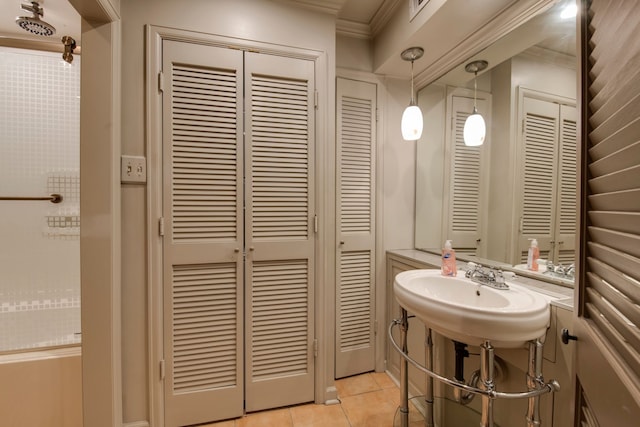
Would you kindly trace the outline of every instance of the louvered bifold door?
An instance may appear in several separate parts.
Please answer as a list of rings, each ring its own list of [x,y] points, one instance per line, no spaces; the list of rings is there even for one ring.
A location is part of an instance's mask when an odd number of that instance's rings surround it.
[[[559,105],[554,103],[525,96],[523,100],[522,125],[522,135],[520,147],[522,160],[520,169],[521,189],[520,194],[522,198],[520,214],[518,249],[520,262],[526,262],[527,252],[533,238],[537,240],[541,258],[547,259],[555,243],[554,234],[556,211],[557,178],[558,154],[557,143],[559,135]]]
[[[314,62],[305,60],[252,53],[246,53],[245,61],[246,137],[246,337],[246,410],[252,411],[314,400],[314,213]]]
[[[374,306],[375,300],[375,184],[376,142],[376,84],[338,78],[337,83],[337,207],[337,239],[338,247],[336,253],[337,281],[336,300],[336,344],[335,371],[336,379],[374,370],[375,366]]]
[[[575,262],[576,225],[577,217],[577,197],[576,193],[577,173],[577,135],[576,130],[577,112],[575,106],[561,105],[560,110],[559,148],[558,153],[559,157],[557,191],[558,197],[556,203],[557,215],[554,232],[555,236],[554,254],[553,258],[556,263],[571,264]]]
[[[587,21],[581,24],[585,34],[581,50],[585,57],[582,83],[584,87],[582,141],[582,204],[584,212],[580,241],[584,251],[580,257],[578,284],[579,295],[574,326],[577,339],[575,373],[586,399],[590,413],[600,426],[632,427],[638,425],[640,418],[640,88],[640,41],[635,30],[640,26],[640,10],[636,1],[624,0],[612,1],[592,0],[585,5]]]
[[[243,372],[242,241],[242,153],[241,148],[242,78],[242,52],[166,40],[163,44],[163,174],[164,258],[163,265],[165,392],[165,425],[169,427],[190,425],[243,415]]]
[[[451,104],[451,123],[450,136],[448,137],[451,163],[449,169],[448,202],[445,207],[443,219],[443,228],[448,231],[442,240],[452,240],[453,246],[457,252],[476,255],[481,242],[483,230],[483,212],[486,212],[486,196],[482,178],[485,155],[490,138],[491,125],[488,121],[488,103],[481,99],[477,99],[477,107],[487,122],[487,137],[483,145],[474,147],[465,145],[463,135],[464,125],[467,118],[473,111],[473,99],[459,96],[453,96]]]

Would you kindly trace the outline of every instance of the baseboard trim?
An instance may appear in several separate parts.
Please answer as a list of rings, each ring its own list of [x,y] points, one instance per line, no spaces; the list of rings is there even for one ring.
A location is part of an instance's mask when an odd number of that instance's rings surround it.
[[[122,427],[150,427],[150,425],[148,421],[135,421],[137,422],[123,423]]]

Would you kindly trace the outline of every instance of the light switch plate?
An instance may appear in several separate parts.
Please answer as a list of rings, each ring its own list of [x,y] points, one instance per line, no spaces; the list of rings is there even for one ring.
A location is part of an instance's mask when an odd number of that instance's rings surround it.
[[[121,183],[146,183],[146,158],[142,156],[135,156],[121,155]]]

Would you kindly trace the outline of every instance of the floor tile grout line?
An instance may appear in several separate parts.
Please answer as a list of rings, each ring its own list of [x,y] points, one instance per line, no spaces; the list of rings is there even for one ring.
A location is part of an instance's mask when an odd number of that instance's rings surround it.
[[[352,424],[350,419],[349,419],[348,415],[345,410],[344,406],[342,405],[342,401],[338,399],[340,403],[340,407],[343,414],[349,426],[349,427],[353,427],[353,424]]]

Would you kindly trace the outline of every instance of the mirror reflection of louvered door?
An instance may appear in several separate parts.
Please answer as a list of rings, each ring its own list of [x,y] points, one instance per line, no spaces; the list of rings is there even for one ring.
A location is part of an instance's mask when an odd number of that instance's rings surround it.
[[[577,111],[576,106],[560,105],[560,129],[558,154],[559,158],[559,165],[557,188],[558,194],[557,207],[558,211],[556,223],[554,253],[554,259],[556,263],[570,264],[575,262],[577,209],[577,194],[576,190],[577,176]]]
[[[165,423],[167,427],[191,425],[241,416],[243,412],[310,401],[314,398],[313,303],[314,251],[313,206],[314,63],[309,61],[173,41],[163,41],[163,214],[164,222],[163,253],[164,391]]]
[[[445,201],[443,213],[443,230],[447,231],[441,240],[452,240],[453,246],[457,252],[482,256],[482,237],[484,221],[483,212],[486,212],[486,181],[483,177],[485,165],[486,153],[489,142],[488,138],[482,146],[470,147],[465,145],[463,135],[464,125],[467,118],[473,110],[473,99],[455,95],[451,97],[449,114],[451,119],[451,127],[447,138],[450,155],[451,163],[448,168],[448,188],[445,188]],[[487,124],[487,136],[490,132],[489,102],[483,99],[477,99],[477,108],[483,115]]]
[[[376,137],[376,84],[339,78],[337,82],[337,207],[337,235],[338,249],[336,253],[337,284],[336,323],[336,342],[335,377],[339,378],[375,370],[375,356],[374,312],[375,304],[375,189]]]
[[[530,239],[537,239],[540,252],[540,257],[558,262],[573,263],[575,254],[576,194],[576,106],[563,105],[555,102],[523,96],[522,107],[521,172],[521,187],[520,230],[518,244],[518,262],[526,262],[527,252],[530,245]]]
[[[246,335],[246,410],[251,411],[311,401],[314,397],[314,246],[315,242],[314,219],[315,212],[313,184],[314,176],[314,64],[310,61],[250,53],[246,53],[245,88],[247,132],[246,173]]]

